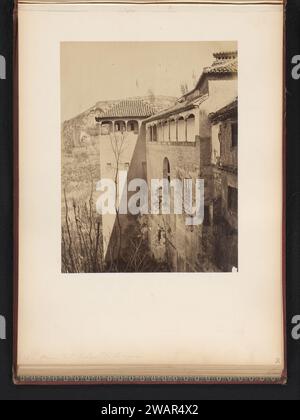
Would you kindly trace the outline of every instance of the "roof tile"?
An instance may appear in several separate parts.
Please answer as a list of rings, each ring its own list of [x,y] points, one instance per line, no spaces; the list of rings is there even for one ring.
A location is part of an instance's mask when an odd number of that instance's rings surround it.
[[[203,73],[205,74],[224,73],[237,73],[238,69],[238,63],[237,59],[234,59],[230,61],[224,60],[223,62],[217,63],[213,65],[210,67],[204,68]]]
[[[114,105],[99,116],[100,119],[107,118],[112,118],[123,117],[121,118],[130,117],[138,117],[145,118],[150,116],[154,114],[157,110],[152,104],[143,100],[139,99],[125,99],[127,100],[122,100]]]

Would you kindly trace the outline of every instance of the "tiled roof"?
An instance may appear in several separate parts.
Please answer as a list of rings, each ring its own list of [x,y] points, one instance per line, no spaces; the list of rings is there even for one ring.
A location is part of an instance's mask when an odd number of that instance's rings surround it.
[[[237,53],[236,51],[230,52],[222,51],[224,52],[220,52],[213,54],[215,60],[210,67],[204,68],[204,73],[208,74],[213,73],[232,73],[237,72]]]
[[[215,123],[226,119],[237,114],[238,104],[238,98],[236,98],[236,99],[222,108],[213,113],[209,114],[209,117],[212,122]]]
[[[203,102],[208,98],[208,95],[202,95],[202,96],[191,102],[191,101],[178,102],[173,106],[162,111],[152,116],[147,119],[147,123],[152,121],[170,117],[170,116],[175,115],[180,112],[192,109],[196,106],[200,105]]]
[[[206,74],[225,73],[237,73],[238,69],[238,63],[237,59],[234,59],[229,61],[227,60],[220,63],[215,64],[210,67],[204,68],[203,73]]]
[[[191,109],[198,105],[207,99],[208,95],[206,94],[196,97],[190,95],[195,91],[207,74],[216,74],[233,73],[237,73],[238,69],[237,51],[224,51],[213,54],[215,59],[211,66],[203,69],[203,72],[195,88],[180,98],[175,105],[156,114],[152,116],[147,119],[148,122],[165,118],[169,117],[178,113],[182,111]]]
[[[99,119],[108,118],[115,118],[120,117],[124,118],[129,117],[140,117],[145,118],[153,115],[156,111],[155,107],[152,104],[140,99],[129,99],[127,100],[122,100],[114,105],[99,116]]]
[[[217,74],[221,75],[226,74],[236,74],[238,71],[238,58],[237,50],[233,52],[221,52],[213,54],[215,60],[210,67],[204,68],[202,73],[195,87],[190,91],[183,95],[181,99],[185,99],[192,93],[200,86],[207,75]]]
[[[223,51],[217,52],[213,54],[214,58],[216,58],[216,60],[226,60],[230,59],[237,58],[237,54],[238,54],[236,50],[234,51]]]

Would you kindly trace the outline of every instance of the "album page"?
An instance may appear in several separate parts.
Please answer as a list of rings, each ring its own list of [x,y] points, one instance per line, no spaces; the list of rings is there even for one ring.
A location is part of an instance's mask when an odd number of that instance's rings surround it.
[[[283,4],[24,4],[20,2],[18,13],[19,83],[19,215],[17,377],[149,377],[281,377],[285,366],[284,341],[282,206],[283,200]]]

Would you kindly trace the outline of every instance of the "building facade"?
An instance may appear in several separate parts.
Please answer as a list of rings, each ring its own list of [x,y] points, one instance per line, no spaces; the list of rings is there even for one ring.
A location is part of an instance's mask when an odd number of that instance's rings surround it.
[[[212,139],[215,143],[219,142],[220,146],[220,152],[214,170],[214,216],[215,236],[218,240],[215,243],[215,257],[223,271],[229,271],[233,268],[238,268],[238,99],[210,115],[212,126]]]
[[[210,114],[215,113],[233,101],[237,96],[237,52],[221,52],[214,55],[214,63],[209,67],[204,69],[199,80],[194,89],[180,98],[174,106],[152,116],[145,121],[146,137],[147,177],[149,184],[153,178],[178,179],[183,180],[200,178],[205,180],[205,208],[203,224],[198,226],[186,226],[185,221],[186,214],[149,215],[149,245],[151,253],[157,261],[166,260],[171,271],[183,272],[200,271],[231,271],[237,264],[235,257],[225,265],[226,256],[221,258],[221,252],[217,246],[221,233],[227,237],[220,242],[228,245],[231,238],[216,227],[220,220],[215,218],[218,201],[216,196],[218,192],[215,185],[218,176],[216,170],[220,171],[221,153],[223,145],[213,134],[216,129],[210,118]],[[235,190],[229,192],[233,204],[235,198]]]
[[[100,115],[96,116],[96,122],[99,130],[100,164],[101,179],[112,179],[117,185],[117,201],[126,193],[130,199],[130,194],[125,191],[126,186],[119,185],[118,180],[121,171],[127,173],[127,182],[135,178],[146,180],[146,155],[145,132],[144,120],[155,113],[156,109],[152,104],[141,99],[130,99],[120,101],[112,106]],[[103,244],[104,255],[106,260],[113,260],[122,251],[128,247],[129,239],[129,233],[135,222],[134,218],[129,215],[118,214],[118,210],[116,207],[116,214],[106,214],[102,216]]]
[[[131,99],[120,101],[95,117],[96,126],[99,136],[101,179],[112,179],[117,185],[116,193],[117,201],[125,194],[128,202],[132,193],[127,191],[128,183],[135,178],[146,180],[149,189],[153,180],[165,180],[170,190],[171,213],[164,214],[159,196],[159,214],[150,212],[146,217],[147,252],[158,267],[164,264],[168,271],[183,272],[206,272],[231,271],[238,268],[237,237],[238,220],[237,215],[238,158],[237,149],[237,81],[238,63],[237,52],[222,52],[214,54],[213,65],[204,69],[195,87],[180,98],[169,108],[159,111],[149,102],[139,99]],[[102,233],[104,255],[107,261],[119,260],[121,254],[126,255],[126,251],[132,246],[136,232],[138,216],[121,214],[116,205],[115,214],[102,215]],[[198,178],[204,180],[204,219],[202,224],[189,225],[186,223],[187,213],[186,209],[180,214],[174,213],[174,193],[173,180],[180,180],[184,186],[186,181],[192,179],[194,186]],[[118,185],[118,175],[121,171],[127,173],[127,185]]]

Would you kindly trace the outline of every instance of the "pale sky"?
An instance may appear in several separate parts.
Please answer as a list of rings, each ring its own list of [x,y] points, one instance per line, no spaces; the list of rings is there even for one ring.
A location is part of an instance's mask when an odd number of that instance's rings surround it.
[[[189,88],[193,88],[193,73],[197,81],[201,74],[203,67],[211,65],[213,58],[212,53],[224,50],[237,50],[237,42],[87,42],[63,42],[61,46],[61,97],[62,121],[72,118],[91,107],[98,101],[121,99],[130,97],[147,95],[150,89],[157,95],[164,95],[177,97],[181,95],[180,88],[181,82],[188,82]]]

